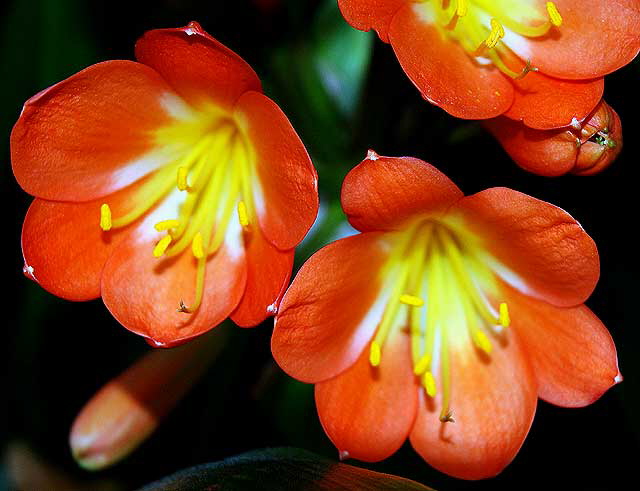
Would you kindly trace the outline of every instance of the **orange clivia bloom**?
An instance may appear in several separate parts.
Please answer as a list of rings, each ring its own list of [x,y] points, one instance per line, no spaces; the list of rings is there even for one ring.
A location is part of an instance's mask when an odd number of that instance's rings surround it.
[[[603,99],[589,116],[582,121],[575,120],[572,125],[562,128],[550,130],[538,130],[527,127],[522,123],[503,116],[485,121],[484,125],[495,136],[515,162],[524,169],[545,176],[558,176],[569,172],[578,175],[593,175],[605,169],[616,159],[622,148],[622,131],[620,119],[617,114]]]
[[[635,0],[339,0],[340,9],[348,23],[360,30],[375,29],[382,40],[391,44],[402,67],[424,98],[457,117],[468,119],[486,119],[503,115],[537,129],[548,129],[569,125],[574,118],[581,121],[592,111],[601,98],[603,90],[603,76],[627,64],[640,51],[640,4]]]
[[[21,186],[36,198],[26,216],[22,238],[26,274],[52,293],[69,300],[89,300],[101,296],[110,312],[128,329],[143,336],[157,346],[172,346],[207,331],[229,316],[240,326],[256,325],[274,312],[292,272],[293,250],[313,223],[318,209],[317,174],[300,139],[279,107],[262,93],[260,79],[244,60],[209,35],[194,21],[186,27],[148,31],[135,45],[137,62],[117,60],[98,63],[45,90],[27,101],[11,135],[11,154],[14,173]]]
[[[408,437],[416,451],[435,468],[460,478],[475,479],[496,475],[514,458],[529,431],[539,397],[559,406],[576,407],[592,403],[620,379],[614,342],[600,320],[583,304],[595,287],[599,274],[599,258],[594,242],[574,219],[558,207],[506,188],[493,188],[466,197],[446,176],[419,159],[382,157],[373,152],[345,177],[341,202],[351,224],[362,232],[326,245],[304,264],[283,298],[276,320],[272,341],[273,356],[286,373],[302,381],[315,384],[316,407],[324,429],[342,456],[376,462],[393,454]]]

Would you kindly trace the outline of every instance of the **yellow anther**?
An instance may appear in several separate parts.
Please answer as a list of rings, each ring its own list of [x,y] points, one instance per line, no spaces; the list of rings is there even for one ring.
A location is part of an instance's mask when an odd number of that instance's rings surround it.
[[[416,307],[421,307],[424,305],[424,301],[420,298],[412,295],[406,294],[404,294],[400,296],[400,302],[405,304],[408,305]]]
[[[414,367],[414,374],[418,376],[422,375],[427,369],[429,366],[431,362],[431,356],[427,354],[423,356],[422,357]]]
[[[194,237],[192,243],[192,252],[195,257],[199,259],[203,258],[205,254],[203,244],[203,238],[201,232],[197,232]]]
[[[160,232],[168,230],[174,228],[178,228],[180,224],[181,223],[177,220],[166,220],[156,223],[154,226],[155,229]]]
[[[558,27],[562,25],[563,19],[556,6],[554,2],[546,2],[546,8],[551,22],[554,26]]]
[[[463,17],[467,14],[468,10],[467,3],[466,5],[466,0],[457,0],[456,13],[457,17]]]
[[[490,22],[491,26],[491,30],[488,36],[484,42],[487,48],[491,49],[496,46],[499,41],[504,37],[505,33],[503,26],[493,17]]]
[[[166,235],[159,241],[158,242],[154,248],[153,253],[154,257],[158,258],[162,256],[163,256],[172,240],[172,238],[170,235]]]
[[[381,348],[379,343],[375,341],[371,342],[370,353],[369,361],[370,359],[370,364],[375,367],[379,366],[381,359]]]
[[[487,336],[483,331],[479,330],[475,330],[473,334],[474,341],[478,348],[485,352],[485,353],[490,354],[492,350],[492,345]]]
[[[108,204],[102,204],[100,210],[100,226],[103,231],[109,231],[112,227],[112,217],[111,210]]]
[[[249,224],[247,208],[245,202],[241,200],[241,201],[238,202],[237,209],[239,221],[242,226],[248,226]]]
[[[508,308],[507,304],[503,302],[504,303],[500,303],[499,308],[499,318],[498,320],[500,325],[504,327],[509,327],[510,325],[510,317]]]
[[[184,191],[188,188],[187,177],[188,172],[188,168],[184,166],[180,166],[177,171],[177,186],[180,191]]]
[[[435,379],[433,375],[430,371],[426,371],[423,376],[423,385],[427,393],[431,397],[435,397],[436,393],[436,384]]]

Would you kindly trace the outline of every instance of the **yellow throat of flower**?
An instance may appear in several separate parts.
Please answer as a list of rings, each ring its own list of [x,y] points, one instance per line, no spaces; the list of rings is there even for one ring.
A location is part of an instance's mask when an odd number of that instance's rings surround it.
[[[444,36],[462,46],[464,50],[480,64],[493,64],[505,74],[515,79],[523,78],[528,72],[537,70],[527,60],[523,68],[509,66],[514,55],[508,44],[516,42],[514,34],[532,38],[544,36],[551,28],[558,28],[563,24],[563,19],[554,2],[546,1],[544,11],[539,8],[540,0],[417,0],[415,6],[417,14],[426,22],[435,24]]]
[[[154,136],[158,147],[169,149],[178,156],[156,171],[142,187],[135,197],[136,206],[124,215],[113,218],[111,208],[107,202],[101,206],[99,224],[103,231],[127,226],[140,218],[162,202],[175,201],[176,216],[168,216],[154,224],[155,231],[163,234],[149,253],[158,258],[177,256],[188,248],[197,262],[196,288],[192,303],[186,305],[182,300],[177,307],[179,312],[192,313],[198,309],[202,300],[207,259],[218,251],[225,240],[228,229],[234,225],[246,228],[257,218],[253,190],[255,186],[254,151],[246,134],[238,123],[231,115],[216,107],[212,106],[190,114],[186,117],[158,130]]]
[[[389,259],[381,272],[388,296],[387,304],[370,347],[370,364],[375,367],[381,363],[385,340],[398,329],[409,329],[414,373],[419,378],[427,396],[434,398],[438,390],[442,390],[441,422],[453,421],[450,405],[450,389],[451,379],[449,354],[452,349],[467,350],[474,347],[486,356],[491,354],[493,347],[491,339],[511,324],[507,304],[503,302],[493,306],[489,298],[495,298],[497,291],[495,276],[487,261],[487,256],[476,236],[462,228],[458,221],[450,219],[446,222],[423,219],[415,222],[407,230],[393,234]]]

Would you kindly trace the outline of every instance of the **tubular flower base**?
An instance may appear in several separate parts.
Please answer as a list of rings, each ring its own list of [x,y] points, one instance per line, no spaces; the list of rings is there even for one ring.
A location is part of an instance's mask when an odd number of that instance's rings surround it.
[[[583,303],[593,291],[599,275],[599,260],[595,244],[573,218],[557,207],[506,188],[494,188],[466,197],[447,177],[419,159],[381,157],[370,151],[368,157],[347,175],[342,189],[342,205],[352,225],[362,232],[327,245],[305,263],[285,295],[276,319],[271,352],[284,371],[302,381],[315,384],[316,403],[322,426],[342,456],[375,462],[393,454],[407,438],[427,463],[448,474],[469,480],[497,475],[516,455],[532,423],[538,397],[557,405],[575,407],[592,403],[621,378],[614,344],[605,327]]]
[[[640,6],[636,0],[557,0],[553,2],[543,0],[339,0],[340,9],[349,24],[360,30],[375,29],[382,40],[391,44],[403,69],[425,99],[457,117],[468,119],[486,119],[503,115],[537,129],[550,129],[569,125],[574,118],[580,122],[593,110],[602,96],[603,76],[623,66],[633,59],[640,49]]]
[[[616,159],[622,148],[622,131],[620,119],[614,110],[602,100],[594,111],[581,122],[576,120],[573,125],[557,130],[534,130],[506,117],[500,117],[484,122],[485,126],[500,142],[506,151],[519,166],[526,170],[545,176],[558,176],[569,172],[581,175],[592,175],[604,170]]]
[[[36,197],[25,219],[22,242],[26,274],[52,293],[70,300],[88,300],[101,296],[109,310],[127,329],[142,335],[156,346],[174,346],[208,330],[229,316],[240,326],[255,325],[274,313],[292,272],[293,251],[312,224],[318,209],[317,175],[303,144],[278,106],[264,95],[257,75],[241,58],[207,34],[195,21],[183,28],[148,31],[135,45],[138,62],[109,61],[93,65],[28,100],[10,138],[13,171],[22,188]]]

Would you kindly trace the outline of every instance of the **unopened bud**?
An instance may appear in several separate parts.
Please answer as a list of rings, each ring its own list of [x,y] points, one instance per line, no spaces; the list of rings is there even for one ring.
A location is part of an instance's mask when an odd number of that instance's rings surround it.
[[[69,442],[74,457],[80,466],[89,470],[98,470],[110,466],[128,455],[154,431],[166,415],[183,397],[217,355],[225,337],[224,326],[220,326],[210,332],[177,348],[153,350],[145,355],[116,378],[110,381],[97,392],[82,409],[72,425]]]
[[[483,122],[486,128],[497,138],[505,150],[518,165],[528,171],[545,176],[557,176],[569,173],[588,175],[602,171],[614,161],[622,148],[622,135],[620,119],[613,109],[602,99],[594,110],[582,121],[575,120],[566,127],[549,130],[540,130],[529,128],[522,123],[503,116]]]

